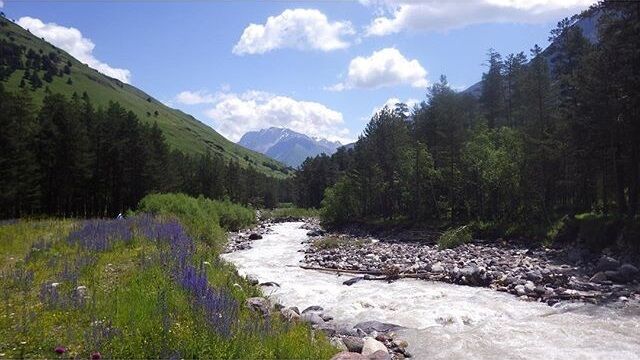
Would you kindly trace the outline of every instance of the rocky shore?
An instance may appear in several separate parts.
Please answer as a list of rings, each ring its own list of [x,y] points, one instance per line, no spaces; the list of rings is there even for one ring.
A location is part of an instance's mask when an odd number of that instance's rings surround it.
[[[375,321],[362,322],[352,326],[347,326],[335,322],[332,316],[325,314],[322,306],[311,306],[301,311],[296,307],[285,307],[264,297],[254,297],[246,300],[245,306],[265,318],[277,316],[291,323],[302,322],[310,324],[314,330],[323,332],[330,340],[331,344],[341,351],[331,360],[398,360],[411,357],[411,354],[407,351],[408,343],[396,337],[394,331],[402,328],[397,325]]]
[[[621,257],[608,253],[593,255],[580,248],[556,249],[542,247],[530,248],[512,243],[500,241],[489,242],[479,241],[461,245],[453,249],[440,249],[431,241],[416,241],[420,234],[412,233],[408,241],[405,233],[397,239],[388,235],[380,239],[361,234],[327,233],[315,219],[304,219],[303,229],[307,229],[305,255],[300,267],[345,274],[344,286],[350,286],[360,281],[377,280],[392,281],[402,278],[413,278],[472,286],[481,286],[512,294],[525,301],[540,301],[552,305],[560,301],[580,301],[594,303],[615,302],[622,304],[629,302],[640,303],[640,273],[636,265]],[[403,359],[411,356],[407,342],[397,338],[394,332],[401,327],[395,325],[371,321],[349,326],[340,323],[324,312],[321,306],[313,306],[301,311],[295,307],[284,307],[262,297],[248,299],[246,306],[265,316],[279,316],[288,321],[309,323],[314,330],[323,332],[329,337],[333,345],[341,351],[333,359]],[[263,221],[257,227],[230,235],[226,252],[250,249],[252,242],[269,233],[274,222]],[[263,286],[279,286],[271,282],[259,284],[257,279],[249,278],[252,283]],[[302,221],[302,219],[284,219],[288,221]]]
[[[338,233],[327,234],[316,224],[307,224],[310,238],[303,265],[309,268],[328,269],[361,275],[344,282],[347,286],[360,280],[377,279],[393,279],[408,277],[472,286],[481,286],[513,294],[524,300],[543,301],[551,305],[563,300],[583,301],[594,303],[617,301],[640,300],[640,272],[637,265],[622,261],[610,254],[593,255],[582,249],[574,248],[561,250],[541,247],[531,249],[506,242],[494,242],[476,241],[450,249],[439,249],[436,244],[413,241],[398,241],[388,237],[383,241],[370,237],[360,237]],[[321,240],[328,238],[332,241]]]

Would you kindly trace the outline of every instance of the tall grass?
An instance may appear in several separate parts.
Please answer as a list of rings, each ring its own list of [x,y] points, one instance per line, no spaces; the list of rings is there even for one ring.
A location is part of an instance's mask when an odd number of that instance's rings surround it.
[[[195,198],[182,194],[151,194],[143,198],[138,205],[138,213],[150,213],[155,215],[176,216],[186,226],[192,237],[202,240],[212,245],[219,251],[226,240],[225,231],[235,231],[249,226],[255,222],[255,211],[229,201],[218,201],[201,197]]]
[[[99,351],[101,358],[123,358],[314,359],[329,358],[335,351],[321,334],[313,336],[306,325],[288,323],[275,316],[266,320],[245,308],[243,304],[246,298],[258,295],[259,291],[237,275],[233,268],[219,259],[215,249],[229,224],[224,218],[238,214],[235,224],[249,224],[253,219],[253,211],[227,203],[188,198],[183,195],[155,195],[145,199],[141,207],[158,215],[136,215],[123,220],[59,221],[22,221],[0,227],[0,258],[15,259],[12,263],[3,263],[0,269],[0,358],[87,358]],[[65,354],[59,355],[53,351],[57,347],[64,348]],[[191,225],[182,227],[183,220]],[[213,219],[215,226],[206,224]]]

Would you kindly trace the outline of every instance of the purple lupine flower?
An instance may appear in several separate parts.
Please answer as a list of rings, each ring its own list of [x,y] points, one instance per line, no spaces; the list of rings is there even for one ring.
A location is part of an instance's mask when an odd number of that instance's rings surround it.
[[[95,351],[91,353],[90,358],[92,360],[99,360],[101,359],[101,355],[100,352],[96,351]]]
[[[56,347],[55,347],[54,351],[58,354],[62,354],[66,352],[68,350],[64,347],[62,346],[58,346]]]

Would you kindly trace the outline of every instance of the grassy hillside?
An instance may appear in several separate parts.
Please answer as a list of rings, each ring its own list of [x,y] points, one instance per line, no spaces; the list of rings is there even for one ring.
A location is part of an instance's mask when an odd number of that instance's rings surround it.
[[[80,62],[64,51],[33,35],[24,29],[4,18],[0,18],[4,25],[0,27],[0,40],[5,40],[24,47],[26,52],[31,48],[37,53],[47,54],[54,51],[61,59],[61,63],[71,62],[70,73],[62,76],[54,76],[51,82],[44,82],[44,86],[32,91],[35,103],[40,104],[47,86],[51,92],[70,95],[76,92],[80,94],[87,92],[95,105],[105,106],[111,101],[115,101],[132,111],[143,121],[148,122],[156,121],[164,133],[170,145],[174,148],[190,154],[203,154],[208,149],[215,154],[220,154],[226,159],[235,159],[245,166],[252,165],[264,173],[275,176],[285,176],[287,172],[285,165],[256,152],[249,150],[231,142],[208,126],[189,115],[166,106],[141,90],[104,75]],[[4,83],[6,90],[17,91],[25,71],[18,69]],[[44,71],[39,74],[42,79]]]

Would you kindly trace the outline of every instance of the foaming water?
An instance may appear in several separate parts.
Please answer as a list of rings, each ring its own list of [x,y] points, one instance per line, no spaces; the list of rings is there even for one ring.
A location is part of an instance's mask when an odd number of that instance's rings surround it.
[[[376,320],[393,323],[407,328],[397,333],[410,343],[409,351],[418,359],[565,359],[569,358],[588,359],[640,359],[640,310],[636,307],[618,308],[583,304],[560,304],[552,307],[539,303],[520,301],[514,296],[487,289],[408,279],[387,283],[383,281],[361,281],[351,286],[341,285],[349,276],[302,269],[298,266],[305,255],[298,250],[304,249],[307,230],[300,229],[301,223],[274,224],[271,233],[252,243],[252,249],[222,255],[225,259],[233,263],[242,275],[255,275],[261,282],[272,281],[279,283],[281,287],[264,291],[285,306],[297,306],[302,309],[312,305],[320,305],[340,322],[350,324],[368,320]]]

